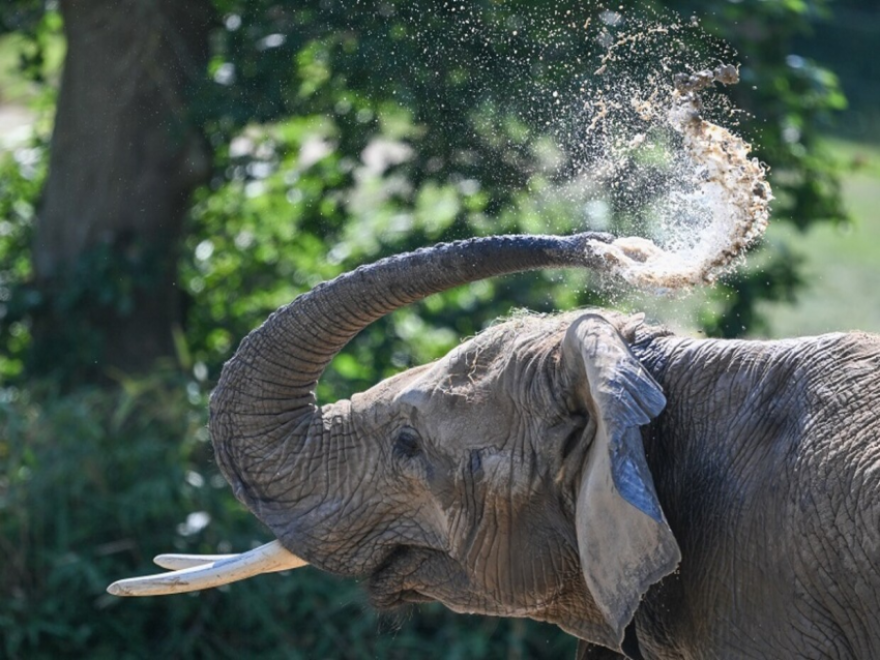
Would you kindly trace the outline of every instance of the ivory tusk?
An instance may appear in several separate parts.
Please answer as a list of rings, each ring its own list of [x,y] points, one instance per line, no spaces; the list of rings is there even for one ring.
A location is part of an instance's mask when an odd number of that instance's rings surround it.
[[[219,586],[251,577],[263,573],[294,569],[307,565],[306,561],[289,552],[276,540],[247,552],[235,555],[159,555],[155,560],[160,566],[188,566],[171,572],[120,580],[107,587],[108,593],[119,596],[151,596],[190,592]]]
[[[222,561],[229,560],[241,556],[237,554],[221,554],[213,555],[164,553],[153,558],[153,562],[159,566],[173,571],[207,565]],[[296,566],[290,567],[286,565],[280,565],[276,568],[262,570],[264,573],[285,571],[300,567]],[[307,565],[307,561],[303,563],[302,565]]]
[[[153,559],[154,564],[166,569],[173,570],[178,570],[202,566],[230,559],[239,556],[235,554],[209,555],[183,554],[173,554],[169,553],[158,555]]]

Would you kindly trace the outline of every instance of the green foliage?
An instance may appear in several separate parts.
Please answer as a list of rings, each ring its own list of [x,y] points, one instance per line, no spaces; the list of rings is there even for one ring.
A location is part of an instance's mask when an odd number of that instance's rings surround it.
[[[713,27],[743,53],[742,84],[735,89],[737,104],[752,114],[751,125],[756,137],[757,155],[772,166],[771,180],[777,200],[774,204],[774,218],[790,222],[803,230],[816,221],[842,221],[847,219],[840,195],[838,176],[841,166],[831,158],[819,140],[819,129],[830,122],[831,113],[846,108],[846,100],[833,73],[815,63],[791,52],[794,38],[810,29],[809,18],[827,9],[825,0],[796,0],[768,2],[752,0],[741,3],[728,3]]]
[[[189,298],[179,355],[199,385],[163,376],[121,383],[116,391],[81,390],[62,396],[25,382],[24,359],[29,343],[29,316],[42,302],[30,286],[29,241],[45,169],[46,145],[39,143],[0,158],[0,380],[18,379],[19,389],[0,390],[0,585],[0,654],[13,658],[116,657],[562,657],[573,652],[573,641],[554,629],[524,622],[468,618],[431,606],[406,616],[378,617],[366,604],[358,586],[305,569],[292,576],[267,576],[195,596],[129,601],[104,595],[104,586],[118,577],[151,572],[149,558],[160,551],[219,552],[244,549],[269,538],[233,499],[213,466],[206,438],[203,394],[243,336],[280,305],[322,281],[367,261],[440,241],[501,232],[562,233],[580,229],[577,210],[553,192],[544,126],[546,108],[527,108],[527,80],[550,86],[571,54],[541,30],[493,42],[535,14],[585,9],[576,2],[471,2],[483,20],[474,38],[449,4],[442,8],[400,1],[350,3],[213,0],[219,19],[209,68],[186,109],[214,150],[212,183],[197,192],[180,249],[179,284]],[[814,142],[818,124],[844,103],[835,76],[807,59],[791,59],[790,43],[827,4],[819,0],[755,0],[698,2],[657,3],[700,15],[713,33],[734,43],[744,62],[734,101],[749,112],[742,126],[773,170],[776,217],[805,229],[816,222],[843,218],[834,164]],[[413,364],[429,361],[516,306],[548,312],[600,301],[577,273],[554,273],[502,278],[431,297],[367,328],[339,355],[319,387],[323,401],[347,395]],[[701,320],[710,333],[733,336],[760,325],[757,300],[792,298],[800,280],[795,262],[783,248],[772,247],[752,269],[718,287],[715,306]],[[148,286],[147,259],[132,261],[106,251],[85,256],[60,315],[94,304],[124,309],[136,287]],[[0,8],[0,31],[15,30],[24,40],[22,65],[30,80],[46,82],[57,16],[41,2],[17,1]],[[67,347],[73,365],[93,355],[87,327],[80,327],[76,345]]]
[[[190,298],[183,336],[199,376],[212,380],[241,337],[272,310],[321,280],[390,253],[475,234],[514,232],[565,232],[581,228],[583,212],[554,195],[541,160],[547,157],[544,126],[549,110],[534,101],[533,90],[565,84],[572,71],[560,65],[581,56],[579,43],[545,32],[555,26],[545,17],[588,12],[580,3],[476,3],[471,8],[475,23],[468,28],[452,10],[391,1],[376,5],[365,0],[354,10],[335,3],[215,0],[222,26],[214,36],[208,74],[192,95],[189,112],[214,148],[214,178],[196,197],[181,253],[179,282]],[[743,59],[742,84],[733,89],[736,103],[748,111],[741,129],[756,140],[760,157],[772,165],[776,220],[789,220],[802,229],[817,221],[844,219],[834,163],[816,142],[816,125],[844,103],[834,75],[805,59],[790,56],[790,43],[825,6],[824,0],[717,2],[717,12],[702,4],[670,0],[664,4],[702,16],[706,29],[733,43]],[[459,337],[472,334],[512,307],[531,306],[543,311],[599,301],[575,275],[521,277],[475,285],[403,311],[367,330],[338,362],[322,393],[329,396],[361,387],[390,372],[444,353]],[[0,236],[0,302],[6,314],[0,321],[0,370],[8,376],[21,373],[31,314],[40,309],[26,262],[29,219],[11,217],[15,231]],[[92,304],[124,309],[141,279],[137,271],[154,260],[120,261],[108,254],[86,254],[70,291],[62,296],[72,329]],[[754,303],[764,298],[793,298],[800,280],[792,263],[789,275],[763,286],[733,276],[718,290],[711,332],[762,323]],[[58,30],[57,12],[36,16],[26,1],[0,13],[38,50],[47,50]],[[66,340],[60,371],[99,360],[86,327]],[[24,186],[8,162],[9,182],[0,184],[0,205],[35,208],[39,185]],[[511,33],[535,17],[544,17],[512,40]]]
[[[462,236],[468,227],[489,227],[484,214],[488,199],[477,181],[464,179],[446,182],[423,178],[417,185],[412,162],[419,145],[419,132],[402,109],[387,106],[382,120],[367,136],[375,157],[393,160],[386,170],[346,155],[337,148],[344,130],[331,118],[320,116],[299,117],[246,131],[231,142],[229,180],[200,196],[194,207],[182,261],[182,284],[193,300],[187,328],[188,345],[201,373],[213,378],[240,338],[272,311],[323,280],[386,255]],[[446,352],[463,336],[472,335],[512,307],[528,307],[550,312],[554,299],[570,306],[590,301],[580,274],[529,276],[487,282],[432,297],[424,303],[401,310],[362,333],[336,361],[322,387],[322,394],[333,398],[364,387],[407,366],[426,362]],[[530,231],[527,222],[557,216],[561,232],[573,229],[570,218],[526,195],[515,197],[519,209],[500,220],[508,230]]]
[[[796,41],[794,52],[802,55],[806,54],[833,70],[846,94],[848,106],[844,121],[839,121],[827,126],[828,130],[862,142],[877,143],[880,137],[880,79],[876,65],[876,45],[880,39],[880,5],[872,0],[834,0],[833,11],[811,18],[811,32]]]
[[[726,282],[719,284],[716,298],[722,304],[710,305],[700,311],[700,324],[710,336],[729,338],[739,337],[749,332],[756,334],[768,334],[770,329],[765,318],[758,311],[758,301],[784,302],[793,303],[795,291],[803,284],[799,270],[802,259],[790,251],[784,243],[774,242],[755,256],[755,261],[739,273],[734,283]]]
[[[735,105],[747,112],[740,130],[754,142],[756,156],[771,166],[770,179],[775,198],[771,222],[787,222],[804,231],[817,222],[844,222],[848,219],[841,195],[839,177],[842,167],[830,154],[820,139],[820,131],[832,122],[832,114],[846,107],[846,101],[835,74],[817,63],[791,52],[796,39],[810,32],[812,20],[827,13],[829,4],[826,0],[744,0],[740,2],[718,2],[718,12],[706,11],[705,4],[686,1],[671,3],[683,12],[693,12],[701,17],[707,30],[730,43],[741,58],[741,83],[730,90]],[[739,336],[768,327],[759,309],[759,301],[794,300],[804,281],[799,272],[800,265],[784,250],[774,248],[769,258],[757,257],[760,268],[741,271],[728,278],[714,293],[714,308],[701,313],[701,326],[711,336]]]
[[[30,314],[42,304],[42,297],[31,285],[33,274],[30,251],[32,237],[41,191],[47,175],[49,132],[47,119],[54,110],[55,91],[63,50],[60,35],[61,28],[59,14],[53,10],[47,11],[44,3],[30,0],[17,0],[0,11],[0,101],[11,101],[25,104],[37,114],[33,135],[25,142],[10,149],[0,148],[0,382],[23,376],[26,356],[31,343]]]
[[[368,606],[360,586],[307,568],[292,574],[273,574],[198,594],[146,599],[121,599],[105,594],[106,585],[118,578],[159,571],[149,560],[155,554],[172,551],[210,553],[240,551],[269,540],[269,534],[235,502],[224,480],[213,465],[205,424],[206,399],[197,386],[173,376],[156,375],[144,381],[122,381],[117,391],[83,390],[63,397],[41,387],[0,390],[0,572],[0,657],[33,660],[67,657],[100,659],[137,658],[397,658],[560,657],[574,654],[574,640],[552,627],[536,623],[455,615],[439,606],[426,606],[381,617]]]
[[[56,8],[40,0],[9,0],[9,4],[0,10],[0,70],[0,100],[33,103],[43,107],[54,102],[54,87],[57,83],[64,54],[61,18]],[[11,75],[14,71],[19,75]]]
[[[39,304],[39,297],[26,284],[30,279],[32,270],[29,249],[38,196],[46,173],[44,145],[36,143],[18,149],[10,153],[0,153],[0,347],[0,381],[19,375],[23,372],[23,359],[30,340],[29,328],[27,318],[28,312]]]

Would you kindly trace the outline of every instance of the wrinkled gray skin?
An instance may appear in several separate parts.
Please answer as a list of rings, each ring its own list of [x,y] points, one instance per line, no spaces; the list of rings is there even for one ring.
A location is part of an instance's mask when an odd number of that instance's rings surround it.
[[[581,266],[601,268],[580,236],[494,239],[446,245],[374,264],[328,283],[279,311],[246,339],[225,370],[212,401],[211,429],[219,463],[238,496],[291,551],[330,573],[362,576],[377,607],[436,599],[456,611],[532,618],[555,623],[583,640],[579,658],[714,658],[880,658],[880,426],[880,340],[866,335],[846,334],[770,342],[683,339],[614,312],[590,310],[550,317],[521,316],[492,327],[436,362],[404,372],[347,401],[317,406],[314,385],[331,358],[359,329],[401,305],[464,282],[522,269]]]

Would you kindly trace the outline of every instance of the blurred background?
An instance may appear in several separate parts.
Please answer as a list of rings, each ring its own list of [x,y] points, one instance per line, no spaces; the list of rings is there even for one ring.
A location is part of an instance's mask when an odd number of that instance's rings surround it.
[[[586,38],[571,38],[574,24],[620,21],[602,5],[567,0],[442,2],[307,0],[8,0],[0,6],[0,589],[0,658],[556,658],[574,654],[574,641],[553,627],[530,622],[455,615],[434,604],[384,616],[372,611],[357,584],[304,568],[291,576],[268,575],[212,591],[164,598],[125,600],[105,595],[105,586],[117,578],[154,571],[149,559],[161,551],[214,553],[246,550],[271,538],[237,503],[214,465],[205,423],[208,394],[239,340],[271,311],[323,280],[380,257],[445,240],[495,233],[564,233],[588,228],[591,214],[550,193],[564,183],[566,152],[552,146],[549,109],[529,104],[531,85],[551,90],[589,72]],[[667,0],[638,7],[659,22],[695,18],[700,28],[682,36],[682,52],[724,42],[735,50],[744,82],[726,92],[743,113],[738,128],[769,166],[776,200],[769,234],[741,269],[711,289],[670,303],[653,296],[603,295],[580,273],[541,273],[487,281],[430,298],[369,327],[336,359],[320,385],[322,401],[346,396],[400,370],[435,358],[515,307],[550,312],[595,303],[642,310],[682,331],[721,337],[799,335],[846,329],[880,330],[880,11],[875,0]],[[626,214],[608,196],[606,225],[618,227]]]

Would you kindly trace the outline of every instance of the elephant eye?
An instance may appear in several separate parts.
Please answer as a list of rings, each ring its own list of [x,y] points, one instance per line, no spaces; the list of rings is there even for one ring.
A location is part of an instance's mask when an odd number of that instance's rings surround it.
[[[394,450],[395,454],[402,458],[411,459],[421,454],[422,450],[420,446],[420,440],[417,432],[413,429],[407,427],[400,431],[395,441]]]

